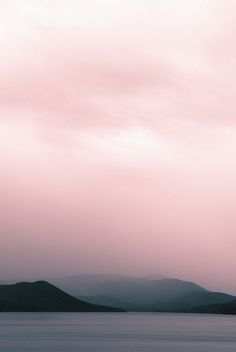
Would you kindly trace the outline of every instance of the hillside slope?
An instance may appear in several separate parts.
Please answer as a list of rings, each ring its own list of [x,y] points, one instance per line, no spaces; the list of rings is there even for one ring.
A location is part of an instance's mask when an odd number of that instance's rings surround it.
[[[9,311],[30,311],[65,312],[101,312],[120,311],[119,309],[103,306],[96,305],[79,300],[73,297],[47,282],[43,281],[38,281],[33,283],[25,282],[9,285],[0,285],[0,308],[2,305],[2,310]]]
[[[230,302],[218,304],[206,305],[201,306],[192,308],[191,311],[193,313],[197,313],[216,314],[229,314],[236,315],[236,299],[235,299],[231,301]]]

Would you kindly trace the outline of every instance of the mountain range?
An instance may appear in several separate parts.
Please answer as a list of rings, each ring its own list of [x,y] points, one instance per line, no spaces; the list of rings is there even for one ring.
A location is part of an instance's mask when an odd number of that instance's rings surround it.
[[[131,277],[123,275],[80,275],[70,277],[50,279],[46,281],[27,282],[23,282],[12,284],[0,284],[0,312],[101,312],[122,312],[126,311],[149,312],[168,312],[222,314],[236,314],[236,297],[225,293],[211,291],[192,282],[169,278],[165,278],[159,275],[144,277]]]
[[[235,299],[236,297],[225,293],[211,291],[192,282],[170,278],[166,278],[160,275],[155,275],[144,277],[131,277],[123,275],[80,275],[70,277],[51,279],[51,282],[72,295],[78,298],[91,303],[101,305],[108,305],[130,311],[163,312],[195,312],[204,313],[205,309],[210,313],[212,308],[213,312],[216,308],[215,305],[222,304],[227,304]],[[218,307],[219,312],[221,307]]]

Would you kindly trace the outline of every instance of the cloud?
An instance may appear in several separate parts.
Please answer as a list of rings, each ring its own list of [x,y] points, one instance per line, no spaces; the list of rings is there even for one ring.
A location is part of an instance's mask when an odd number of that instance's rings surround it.
[[[0,263],[5,276],[25,274],[32,275],[45,273],[58,274],[65,272],[104,270],[139,272],[158,271],[168,275],[179,275],[218,287],[213,274],[217,269],[227,273],[220,283],[230,285],[235,244],[234,234],[236,226],[233,211],[235,207],[235,163],[236,137],[234,96],[235,92],[235,47],[233,14],[235,9],[235,1],[167,0],[153,1],[149,0],[31,1],[0,1],[0,43],[3,53],[0,64],[0,154],[1,164],[0,185],[2,217],[0,223],[3,248]],[[25,259],[19,264],[5,265],[11,253]],[[193,251],[201,254],[201,261],[193,259]]]
[[[1,39],[5,54],[1,62],[0,102],[3,107],[33,111],[32,119],[51,124],[84,128],[124,126],[131,124],[151,124],[151,129],[157,124],[168,124],[173,120],[193,120],[194,124],[201,123],[234,122],[234,73],[233,48],[225,55],[215,55],[217,50],[221,48],[233,30],[227,22],[234,4],[228,0],[223,7],[222,2],[198,2],[194,1],[177,3],[169,0],[148,3],[128,1],[125,8],[115,1],[111,7],[106,0],[102,2],[92,1],[90,3],[70,1],[67,7],[63,1],[58,6],[47,1],[33,5],[26,1],[20,4],[14,1],[2,7],[2,21],[3,34]],[[222,6],[227,13],[223,15]]]

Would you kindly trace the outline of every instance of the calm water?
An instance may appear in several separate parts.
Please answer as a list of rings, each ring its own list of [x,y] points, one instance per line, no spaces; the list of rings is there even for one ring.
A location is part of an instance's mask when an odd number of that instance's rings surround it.
[[[116,314],[90,313],[77,313],[67,314],[57,313],[53,314],[43,313],[18,313],[0,313],[0,351],[7,352],[11,351],[24,352],[30,351],[45,352],[49,351],[64,352],[133,352],[147,352],[151,351],[164,352],[221,352],[236,351],[236,317],[229,316],[192,315],[170,314],[152,314],[120,313]]]

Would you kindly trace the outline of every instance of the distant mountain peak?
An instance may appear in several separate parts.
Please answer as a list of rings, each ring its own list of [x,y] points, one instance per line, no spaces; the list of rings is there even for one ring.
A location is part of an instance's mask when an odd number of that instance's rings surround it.
[[[74,296],[94,304],[109,305],[122,308],[129,311],[185,311],[197,305],[222,302],[226,302],[233,299],[233,296],[221,293],[214,293],[199,285],[190,281],[181,280],[177,278],[168,278],[158,274],[143,276],[131,276],[107,274],[103,275],[81,275],[74,277],[63,278],[51,281],[57,286]]]

